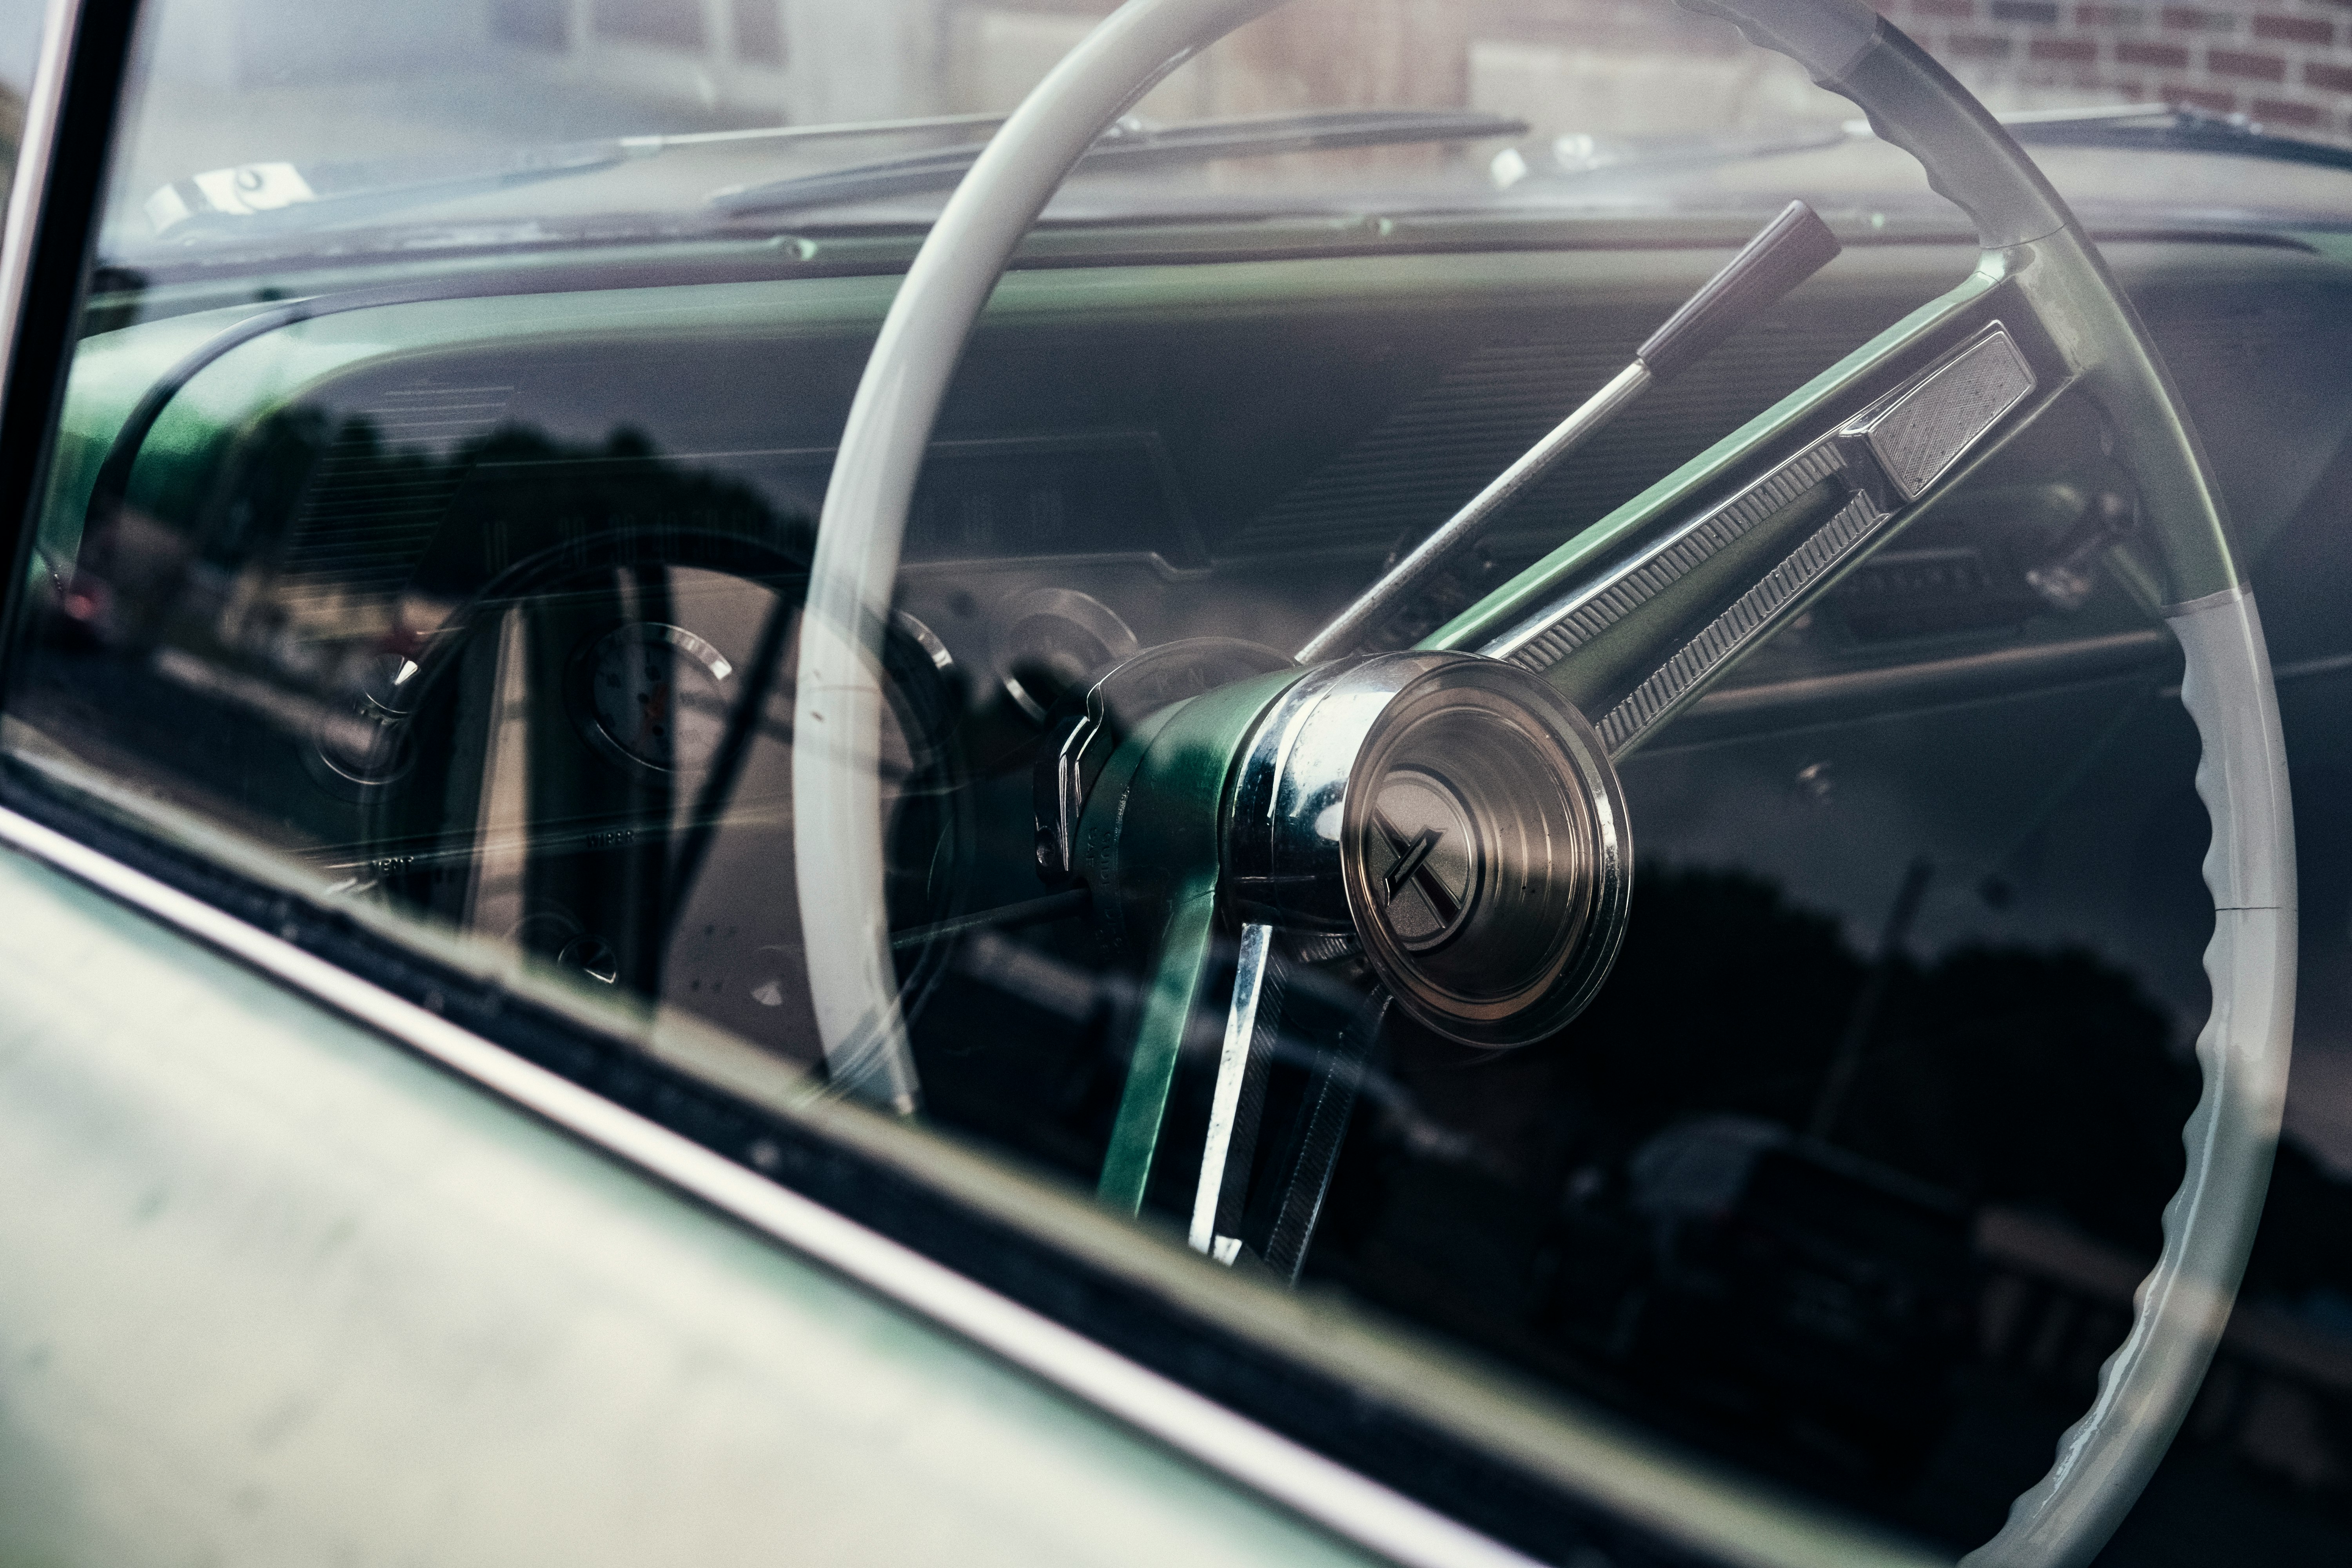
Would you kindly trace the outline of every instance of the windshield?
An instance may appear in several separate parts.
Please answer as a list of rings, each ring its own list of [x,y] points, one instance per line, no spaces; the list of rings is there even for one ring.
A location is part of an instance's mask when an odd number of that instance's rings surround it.
[[[786,7],[778,0],[441,1],[384,10],[358,30],[305,26],[296,7],[176,0],[150,9],[138,52],[136,109],[117,162],[100,248],[109,261],[149,268],[240,254],[350,256],[420,248],[924,226],[997,121],[1094,23],[1097,5],[1031,12],[976,5]],[[1802,194],[1843,229],[1953,230],[1961,221],[1904,153],[1877,141],[1848,103],[1715,21],[1664,5],[1591,17],[1486,3],[1414,13],[1379,49],[1341,59],[1316,47],[1313,17],[1286,11],[1247,27],[1177,71],[1138,104],[1103,153],[1081,167],[1046,217],[1066,225],[1337,213],[1566,215],[1747,214]],[[1907,21],[1997,111],[2026,122],[2138,101],[2197,104],[2248,132],[2240,147],[2184,149],[2125,121],[2087,146],[2041,136],[2036,153],[2093,225],[2221,225],[2281,217],[2324,225],[2352,212],[2352,172],[2272,156],[2282,137],[2325,143],[2342,122],[2324,62],[2280,58],[2278,87],[2172,91],[2145,63],[2176,58],[2204,81],[2228,61],[2138,42],[2130,24],[2083,52],[2081,40],[1967,37],[1926,5]],[[1301,137],[1301,121],[1355,114],[1348,135]]]

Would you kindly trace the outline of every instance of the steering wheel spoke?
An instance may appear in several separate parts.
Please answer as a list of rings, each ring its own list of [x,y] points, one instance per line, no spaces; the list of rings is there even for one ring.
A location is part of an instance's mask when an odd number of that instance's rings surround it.
[[[1242,927],[1233,990],[1221,1046],[1188,1237],[1192,1247],[1229,1267],[1247,1254],[1287,1281],[1297,1279],[1318,1226],[1362,1085],[1371,1068],[1392,1003],[1388,990],[1376,983],[1365,993],[1327,983],[1307,988],[1315,994],[1302,1011],[1321,1017],[1321,1027],[1291,1016],[1286,1006],[1298,960],[1287,952],[1284,931],[1255,921]],[[1270,1082],[1278,1063],[1291,1074],[1297,1099],[1281,1125],[1266,1125]],[[1349,998],[1343,1007],[1332,1007],[1335,995]],[[1259,1145],[1274,1140],[1263,1159]]]
[[[1233,1264],[1241,1249],[1241,1218],[1263,1113],[1265,1089],[1281,1026],[1286,966],[1271,924],[1253,921],[1244,926],[1237,954],[1235,981],[1223,1033],[1188,1237],[1189,1246],[1222,1263]]]
[[[1105,1163],[1097,1186],[1102,1203],[1128,1214],[1139,1213],[1148,1189],[1179,1062],[1216,958],[1216,878],[1211,869],[1197,871],[1184,881],[1173,900],[1147,990]]]
[[[1613,759],[1625,756],[1850,570],[1928,509],[1965,474],[2032,423],[2072,381],[2027,300],[1989,256],[1986,266],[1574,539],[1432,637],[1427,646],[1475,650],[1541,674],[1592,720]]]

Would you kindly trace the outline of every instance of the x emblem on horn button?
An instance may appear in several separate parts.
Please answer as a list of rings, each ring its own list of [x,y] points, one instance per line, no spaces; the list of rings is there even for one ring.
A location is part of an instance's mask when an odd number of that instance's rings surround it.
[[[1465,807],[1448,784],[1431,773],[1417,768],[1398,770],[1382,782],[1369,818],[1370,865],[1378,865],[1384,847],[1388,865],[1377,876],[1384,920],[1397,940],[1417,949],[1444,941],[1459,929],[1475,898],[1479,876],[1478,847]]]
[[[1409,880],[1416,882],[1421,894],[1429,900],[1442,924],[1450,924],[1459,911],[1459,902],[1426,862],[1444,835],[1436,826],[1425,827],[1410,844],[1384,813],[1375,813],[1377,824],[1397,857],[1383,877],[1386,892],[1391,900]]]

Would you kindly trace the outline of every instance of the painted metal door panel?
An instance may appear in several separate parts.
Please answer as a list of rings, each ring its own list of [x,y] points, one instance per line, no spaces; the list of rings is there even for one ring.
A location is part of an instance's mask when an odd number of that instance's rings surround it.
[[[0,1560],[16,1563],[1330,1563],[1352,1555],[1323,1534],[809,1263],[743,1231],[373,1035],[23,856],[0,858]]]

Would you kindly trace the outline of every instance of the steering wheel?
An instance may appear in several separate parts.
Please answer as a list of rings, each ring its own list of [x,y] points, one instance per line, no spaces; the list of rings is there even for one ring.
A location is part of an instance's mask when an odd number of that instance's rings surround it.
[[[2182,697],[2203,745],[2196,784],[2211,819],[2211,1015],[2197,1043],[2203,1092],[2186,1127],[2187,1175],[2163,1214],[2164,1246],[2089,1412],[2063,1436],[2054,1465],[1967,1563],[2044,1566],[2087,1561],[2135,1501],[2187,1412],[2229,1314],[2266,1191],[2286,1079],[2295,976],[2294,866],[2284,757],[2266,649],[2198,441],[2132,308],[2059,196],[1973,97],[1860,0],[1685,0],[1803,65],[1818,83],[1852,100],[1976,223],[1982,249],[1975,272],[1408,652],[1299,667],[1224,654],[1219,685],[1099,739],[1112,755],[1078,760],[1061,853],[1092,890],[1098,921],[1158,955],[1102,1188],[1132,1210],[1149,1173],[1177,1047],[1205,985],[1211,933],[1220,917],[1245,921],[1227,1049],[1246,1048],[1266,936],[1356,942],[1379,980],[1374,1012],[1393,1003],[1454,1039],[1500,1049],[1559,1026],[1604,980],[1625,915],[1631,841],[1612,763],[2061,395],[2091,402],[2138,495],[2137,561],[2186,656]],[[876,752],[883,698],[877,673],[912,489],[951,373],[1014,247],[1087,146],[1171,68],[1279,0],[1130,0],[1060,63],[995,136],[936,223],[889,312],[852,405],[822,518],[800,650],[794,762],[796,873],[815,1013],[836,1087],[906,1110],[918,1102],[887,939]],[[1195,1244],[1228,1256],[1212,1215],[1196,1215]]]

